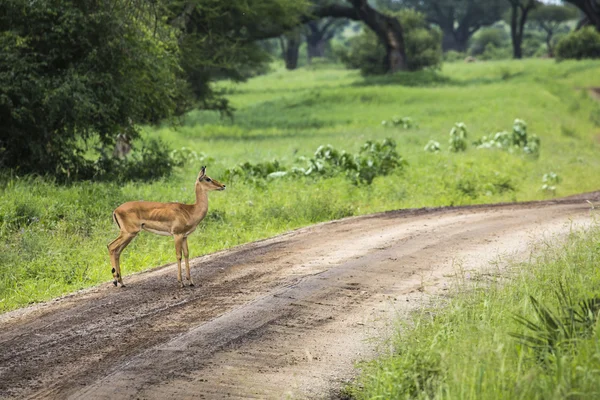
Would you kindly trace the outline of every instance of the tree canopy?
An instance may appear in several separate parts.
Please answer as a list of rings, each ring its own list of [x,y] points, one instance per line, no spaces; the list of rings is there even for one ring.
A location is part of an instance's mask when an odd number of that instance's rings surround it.
[[[505,0],[377,0],[378,6],[384,9],[395,10],[406,8],[411,8],[423,13],[429,22],[438,25],[443,33],[443,50],[465,51],[470,37],[482,27],[490,25],[501,19],[502,14],[509,8]]]

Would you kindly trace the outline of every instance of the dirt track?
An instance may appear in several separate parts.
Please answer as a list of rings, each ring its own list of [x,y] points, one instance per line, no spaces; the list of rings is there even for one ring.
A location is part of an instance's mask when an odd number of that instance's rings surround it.
[[[552,236],[566,234],[573,225],[584,226],[592,223],[590,202],[600,202],[600,192],[555,201],[458,208],[404,210],[325,223],[193,260],[192,274],[200,287],[177,289],[175,269],[172,265],[125,277],[126,289],[117,289],[108,283],[70,296],[0,316],[0,398],[160,399],[203,398],[322,398],[353,374],[353,362],[370,356],[377,349],[377,338],[384,338],[394,317],[410,311],[434,294],[443,292],[458,272],[488,268],[491,260],[500,268],[507,257],[526,257],[533,245]]]

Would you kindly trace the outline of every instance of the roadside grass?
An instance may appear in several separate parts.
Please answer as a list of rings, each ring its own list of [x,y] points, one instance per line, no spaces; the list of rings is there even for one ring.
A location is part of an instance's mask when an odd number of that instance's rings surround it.
[[[220,180],[228,169],[242,162],[257,163],[276,159],[286,166],[298,165],[298,156],[310,157],[321,144],[355,153],[366,140],[395,139],[398,152],[409,164],[401,171],[375,178],[371,185],[356,185],[342,176],[323,179],[285,177],[252,182],[237,178],[227,183],[227,192],[211,193],[209,214],[189,241],[192,257],[270,236],[321,221],[393,209],[544,199],[599,189],[600,185],[600,104],[592,99],[585,88],[600,85],[600,62],[588,61],[556,63],[550,60],[526,60],[466,64],[462,63],[445,64],[442,70],[364,79],[356,72],[329,65],[289,72],[279,69],[241,84],[219,82],[218,89],[226,93],[237,111],[233,119],[221,119],[216,112],[193,111],[182,118],[180,126],[163,125],[143,128],[146,136],[164,139],[174,149],[185,147],[207,156],[199,159],[186,158],[171,177],[152,182],[127,183],[87,182],[61,186],[46,178],[0,175],[0,313],[112,279],[106,246],[117,234],[110,212],[123,201],[140,200],[194,202],[193,182],[202,164],[208,165],[208,175]],[[540,158],[498,150],[482,150],[470,145],[464,153],[448,153],[448,133],[456,121],[466,123],[470,142],[494,132],[511,129],[515,117],[526,120],[529,133],[541,137]],[[175,261],[172,239],[141,233],[122,255],[124,279],[132,272]],[[417,124],[409,129],[382,126],[382,120],[408,116]],[[561,179],[553,190],[541,190],[543,175],[554,171]],[[443,150],[435,154],[422,150],[431,138],[439,142]]]
[[[361,376],[345,391],[345,398],[365,399],[591,399],[600,397],[600,303],[583,315],[588,323],[585,327],[574,319],[574,335],[561,335],[560,324],[555,325],[547,317],[578,310],[582,301],[596,303],[600,302],[600,271],[597,264],[600,259],[600,226],[596,225],[586,230],[572,231],[566,243],[547,242],[529,262],[514,265],[502,274],[474,276],[469,280],[461,277],[449,298],[437,300],[413,315],[412,320],[403,322],[393,339],[393,351],[379,359],[362,364]],[[514,335],[525,335],[545,343],[538,348],[525,345],[524,341]],[[520,315],[539,327],[532,330],[516,320]],[[572,300],[569,306],[561,302],[561,286]],[[531,297],[535,299],[549,314],[536,313]]]

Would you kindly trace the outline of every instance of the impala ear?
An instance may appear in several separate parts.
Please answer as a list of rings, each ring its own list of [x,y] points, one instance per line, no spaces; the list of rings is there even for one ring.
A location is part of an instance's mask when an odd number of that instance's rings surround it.
[[[201,170],[198,176],[198,180],[200,180],[205,176],[206,166],[202,166]]]

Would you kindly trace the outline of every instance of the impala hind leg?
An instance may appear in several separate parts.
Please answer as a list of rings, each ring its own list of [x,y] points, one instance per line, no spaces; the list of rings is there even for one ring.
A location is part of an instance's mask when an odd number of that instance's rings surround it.
[[[190,286],[195,286],[195,285],[191,276],[190,270],[189,259],[189,252],[187,238],[188,237],[184,237],[183,242],[183,254],[185,259],[186,275],[186,279],[189,283]]]
[[[184,239],[185,239],[183,235],[174,235],[175,243],[176,253],[178,268],[178,277],[177,277],[179,284],[180,287],[183,287],[182,274],[181,260],[182,258],[182,250]]]
[[[108,248],[112,266],[113,266],[112,271],[114,280],[113,283],[116,287],[119,282],[123,288],[124,286],[122,279],[122,275],[120,269],[120,255],[123,250],[135,237],[138,233],[131,233],[121,232],[119,236],[112,242],[108,246]]]

